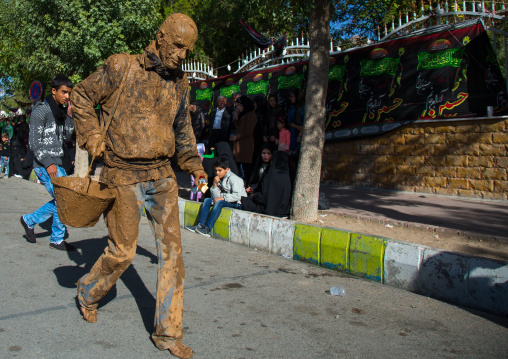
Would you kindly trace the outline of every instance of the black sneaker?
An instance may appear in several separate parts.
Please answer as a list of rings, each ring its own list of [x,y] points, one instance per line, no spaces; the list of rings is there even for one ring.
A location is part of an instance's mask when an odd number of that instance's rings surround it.
[[[21,216],[20,221],[25,231],[27,241],[31,243],[36,243],[36,239],[35,235],[34,228],[30,228],[24,220],[23,216]]]
[[[196,233],[197,233],[210,237],[211,235],[211,230],[207,227],[203,225],[198,225],[198,227],[196,229]]]
[[[197,226],[188,225],[184,227],[186,228],[186,229],[190,231],[195,232],[197,227],[199,226],[195,225]]]
[[[76,249],[73,245],[69,244],[65,241],[63,241],[59,243],[58,244],[50,242],[49,246],[50,248],[65,251],[76,251]]]

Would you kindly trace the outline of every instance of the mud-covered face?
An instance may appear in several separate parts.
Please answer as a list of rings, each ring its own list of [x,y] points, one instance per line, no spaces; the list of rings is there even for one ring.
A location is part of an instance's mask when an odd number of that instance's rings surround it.
[[[197,39],[197,29],[195,23],[188,17],[182,14],[173,14],[163,23],[157,35],[157,40],[160,60],[162,61],[167,68],[173,70],[178,68],[189,53],[193,51],[194,45]]]
[[[55,100],[58,105],[62,105],[68,101],[69,100],[69,96],[72,90],[73,89],[64,85],[63,85],[58,88],[59,89],[52,88],[52,94]]]

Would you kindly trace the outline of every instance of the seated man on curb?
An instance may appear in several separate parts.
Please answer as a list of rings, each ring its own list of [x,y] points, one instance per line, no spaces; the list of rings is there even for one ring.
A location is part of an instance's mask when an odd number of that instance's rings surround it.
[[[229,161],[224,158],[219,158],[214,164],[216,175],[213,181],[213,185],[210,190],[212,198],[206,198],[202,206],[197,226],[186,226],[186,229],[196,232],[203,235],[210,236],[211,230],[220,215],[222,208],[227,207],[241,209],[241,196],[247,196],[244,186],[243,180],[232,172],[229,167]],[[213,205],[213,209],[210,213],[210,209]]]

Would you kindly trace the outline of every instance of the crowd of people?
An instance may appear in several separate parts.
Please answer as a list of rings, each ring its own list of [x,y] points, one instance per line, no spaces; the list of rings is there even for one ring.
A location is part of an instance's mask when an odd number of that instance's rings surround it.
[[[28,142],[29,126],[28,122],[30,118],[25,115],[0,119],[0,131],[2,135],[2,142],[0,166],[0,177],[7,178],[13,176],[28,179],[32,171],[33,155],[29,149]]]
[[[191,199],[203,200],[202,218],[198,224],[190,229],[208,236],[223,207],[231,207],[274,216],[285,217],[289,216],[296,160],[291,161],[298,153],[302,136],[304,114],[305,108],[297,90],[293,90],[286,101],[279,101],[276,95],[270,95],[267,100],[262,95],[252,99],[237,93],[232,96],[233,101],[228,106],[226,97],[220,96],[217,101],[217,106],[205,114],[196,102],[190,102],[189,109],[193,130],[201,160],[208,177],[208,190],[191,194]],[[34,154],[29,145],[29,117],[24,115],[0,120],[0,128],[2,144],[0,151],[0,168],[4,179],[13,176],[29,179],[34,163]],[[75,134],[67,141],[63,141],[63,156],[61,166],[67,175],[72,175],[74,168],[75,144]],[[197,179],[191,177],[191,185],[197,185]],[[243,186],[229,186],[230,181]],[[212,213],[207,219],[208,213],[213,206]]]
[[[30,115],[22,115],[20,116],[0,119],[1,146],[0,153],[0,178],[18,177],[25,179],[29,179],[33,169],[34,154],[29,145],[29,141]],[[75,136],[69,141],[63,143],[64,155],[62,166],[68,175],[74,173],[75,141]]]
[[[213,147],[218,142],[223,141],[230,142],[235,152],[235,157],[241,158],[237,162],[245,163],[245,167],[253,163],[263,143],[272,143],[280,150],[287,152],[298,151],[300,147],[303,130],[303,123],[305,111],[303,100],[303,94],[296,89],[290,92],[288,100],[280,98],[275,94],[271,94],[267,99],[263,96],[256,96],[253,100],[247,96],[242,96],[239,92],[232,95],[233,102],[228,104],[225,96],[219,96],[216,103],[206,115],[195,100],[189,107],[191,115],[192,124],[197,143],[204,143],[209,147]]]
[[[248,97],[237,93],[232,96],[233,101],[228,107],[226,96],[218,96],[217,107],[213,107],[206,116],[196,101],[189,106],[194,134],[198,143],[198,151],[201,156],[204,168],[208,175],[208,190],[204,191],[204,195],[196,195],[193,191],[190,198],[199,201],[204,198],[203,206],[196,226],[186,226],[189,230],[206,235],[210,235],[211,230],[223,207],[231,207],[281,217],[289,216],[293,183],[296,171],[296,159],[303,133],[304,105],[298,90],[292,90],[287,101],[279,101],[276,95],[270,95],[267,102],[264,96],[256,96],[253,101]],[[191,178],[192,185],[198,186],[196,178]]]

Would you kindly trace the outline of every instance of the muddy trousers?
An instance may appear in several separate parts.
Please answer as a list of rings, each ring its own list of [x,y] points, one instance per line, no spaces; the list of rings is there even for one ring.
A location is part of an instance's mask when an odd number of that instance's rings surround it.
[[[162,350],[168,349],[168,342],[172,339],[181,339],[183,335],[182,328],[184,273],[179,222],[178,197],[178,188],[174,177],[160,180],[144,182],[131,185],[115,187],[116,198],[112,207],[105,215],[105,220],[108,227],[109,237],[108,246],[89,272],[78,281],[79,294],[78,299],[81,305],[89,309],[96,309],[99,301],[106,294],[132,262],[136,252],[139,223],[144,206],[156,240],[158,263],[157,296],[156,300],[155,327],[152,337],[157,347]]]

